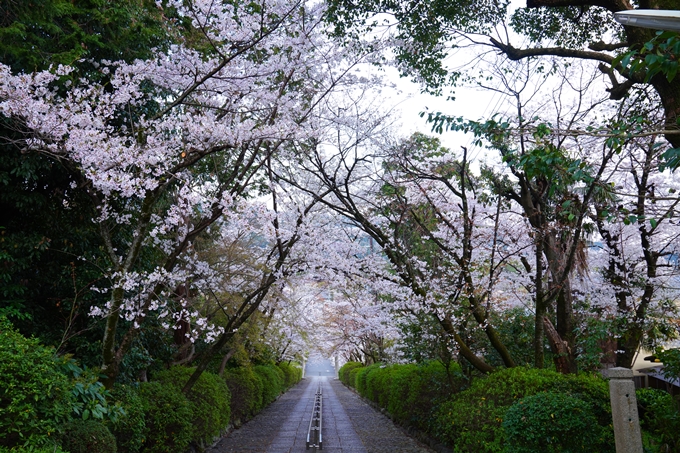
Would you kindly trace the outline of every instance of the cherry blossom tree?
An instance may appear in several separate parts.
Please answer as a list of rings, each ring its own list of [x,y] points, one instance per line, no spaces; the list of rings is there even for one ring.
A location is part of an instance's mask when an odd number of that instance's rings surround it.
[[[613,199],[599,200],[595,204],[592,215],[601,239],[600,257],[594,252],[591,266],[598,271],[602,286],[594,291],[600,309],[614,320],[614,334],[617,340],[616,351],[616,366],[631,367],[643,342],[655,343],[673,335],[673,330],[663,324],[678,309],[675,305],[678,295],[676,282],[679,274],[675,261],[677,252],[677,240],[680,234],[675,217],[675,211],[680,200],[676,194],[678,190],[678,178],[667,170],[663,172],[658,171],[664,149],[653,136],[632,140],[618,157],[609,179],[613,187]],[[641,107],[633,105],[627,114],[633,114]],[[665,332],[654,334],[655,329]]]
[[[370,239],[384,261],[370,270],[374,276],[371,286],[375,294],[385,299],[384,310],[393,313],[427,313],[438,321],[447,335],[455,339],[461,354],[479,369],[489,372],[492,368],[468,346],[461,332],[471,316],[509,367],[515,364],[487,316],[502,296],[494,291],[509,260],[518,259],[517,252],[528,245],[514,239],[523,237],[517,232],[525,228],[523,219],[510,213],[507,221],[496,221],[498,214],[497,203],[491,202],[481,180],[472,176],[466,156],[456,156],[439,146],[437,140],[419,136],[399,144],[390,140],[382,117],[359,109],[348,100],[339,110],[357,110],[355,121],[337,125],[337,131],[299,151],[308,157],[302,164],[304,173],[315,182],[311,185],[298,183],[298,174],[280,174],[280,178],[311,194],[319,190],[327,194],[320,202]],[[341,269],[347,275],[357,274],[354,269]],[[359,326],[364,322],[357,317],[353,322]]]
[[[108,282],[97,289],[109,295],[107,306],[94,308],[92,315],[105,317],[102,369],[107,376],[106,384],[111,387],[120,370],[120,363],[149,315],[156,313],[171,326],[192,320],[192,336],[201,332],[214,340],[222,331],[207,323],[190,304],[188,293],[211,291],[217,284],[215,270],[198,258],[191,244],[212,227],[221,227],[241,220],[244,196],[267,180],[264,170],[269,159],[287,143],[312,137],[315,130],[307,126],[309,117],[328,93],[351,81],[348,71],[365,56],[343,50],[325,37],[320,19],[322,7],[289,0],[265,0],[247,3],[199,1],[168,3],[192,26],[193,37],[145,60],[94,62],[101,74],[101,83],[82,78],[74,68],[63,66],[47,71],[14,74],[8,66],[0,65],[0,111],[24,137],[16,143],[26,152],[45,153],[69,166],[75,175],[71,190],[85,190],[99,213],[96,219],[108,266],[102,270]],[[261,301],[290,251],[282,245],[296,242],[288,235],[282,235],[275,218],[269,218],[273,225],[275,249],[270,258],[277,263],[251,299]],[[125,332],[119,332],[119,320],[127,320]]]

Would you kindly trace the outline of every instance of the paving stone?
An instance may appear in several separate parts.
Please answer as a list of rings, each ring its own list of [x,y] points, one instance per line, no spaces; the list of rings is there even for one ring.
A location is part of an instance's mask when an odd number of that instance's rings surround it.
[[[312,451],[305,449],[307,431],[317,389],[320,384],[323,393],[322,432],[323,449],[318,453],[432,453],[432,451],[408,436],[385,416],[376,411],[343,385],[336,378],[325,376],[313,376],[305,379],[240,428],[231,432],[207,453],[303,453]]]

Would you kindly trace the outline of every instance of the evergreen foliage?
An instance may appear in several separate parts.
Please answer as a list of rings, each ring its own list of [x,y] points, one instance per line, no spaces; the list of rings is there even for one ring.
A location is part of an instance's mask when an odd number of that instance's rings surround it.
[[[230,394],[227,386],[223,379],[216,375],[205,371],[191,390],[186,396],[191,412],[190,418],[191,422],[190,439],[197,441],[210,441],[221,433],[229,424],[231,412],[230,407]],[[176,366],[157,374],[153,377],[169,390],[173,389],[177,394],[181,394],[184,385],[195,370],[195,368]]]
[[[254,371],[262,381],[262,401],[264,406],[265,406],[273,402],[284,390],[285,377],[283,371],[274,365],[258,365],[254,367]]]
[[[137,389],[128,385],[116,384],[111,392],[111,401],[122,408],[125,413],[113,421],[109,423],[109,429],[116,439],[118,453],[138,453],[141,449],[145,441],[147,434],[147,429],[145,421],[142,400],[139,395]]]
[[[70,420],[74,405],[74,398],[70,381],[60,370],[63,362],[55,356],[54,350],[41,345],[37,339],[22,337],[5,317],[0,317],[0,446],[12,448],[16,446],[45,447],[54,444],[53,440],[64,424]]]
[[[262,384],[260,379],[255,373],[252,368],[247,366],[224,370],[224,379],[231,395],[231,409],[232,419],[234,423],[239,425],[249,419],[263,407],[262,400]]]
[[[76,419],[65,425],[64,432],[61,437],[62,448],[69,453],[117,453],[116,440],[113,435],[101,421]]]
[[[143,448],[144,452],[153,453],[161,453],[185,451],[192,439],[192,411],[190,403],[184,395],[174,386],[164,384],[160,382],[146,382],[140,384],[139,393],[142,403],[146,425],[148,429],[148,435],[145,440]]]

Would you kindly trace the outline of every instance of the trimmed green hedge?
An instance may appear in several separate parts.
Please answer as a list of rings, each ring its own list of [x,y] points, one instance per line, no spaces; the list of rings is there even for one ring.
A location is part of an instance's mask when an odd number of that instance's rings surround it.
[[[651,389],[636,389],[636,394],[641,423],[644,433],[643,440],[648,451],[653,452],[680,451],[680,395],[673,396],[663,390]]]
[[[157,381],[140,383],[139,396],[141,397],[148,434],[143,447],[145,453],[168,453],[185,451],[192,439],[192,410],[189,402],[175,386],[167,385]]]
[[[462,377],[460,368],[456,363],[448,370],[439,362],[432,362],[420,365],[391,365],[387,366],[378,364],[365,367],[355,362],[349,362],[340,369],[340,378],[347,385],[356,389],[359,394],[386,409],[394,420],[402,424],[415,427],[423,431],[428,431],[433,421],[434,410],[453,393],[464,387],[465,381]]]
[[[559,453],[563,452],[578,453],[588,453],[594,451],[602,451],[595,446],[601,445],[603,440],[605,427],[600,426],[595,418],[589,405],[584,401],[577,397],[567,393],[555,392],[542,392],[524,398],[514,404],[507,410],[502,424],[507,440],[504,452],[511,453]]]
[[[284,381],[284,385],[285,389],[291,388],[291,387],[299,382],[302,378],[302,369],[298,367],[292,365],[288,363],[280,363],[276,366],[283,371],[285,377]]]
[[[271,403],[285,390],[284,386],[285,378],[283,371],[279,368],[273,365],[258,365],[254,367],[255,373],[259,376],[262,382],[262,401],[264,406],[265,406]]]
[[[215,374],[204,371],[200,377],[186,397],[191,411],[191,430],[190,438],[194,441],[210,441],[217,436],[229,425],[230,415],[230,393],[225,381]],[[194,372],[195,368],[176,366],[158,373],[154,378],[166,386],[174,388],[177,393],[181,393],[182,388]]]
[[[462,377],[461,370],[458,364],[453,364],[448,371],[440,362],[432,362],[421,365],[396,365],[392,367],[391,389],[386,408],[393,418],[400,423],[411,426],[426,432],[431,429],[436,408],[450,397],[452,393],[460,391],[465,386],[467,381]]]
[[[350,383],[350,372],[354,369],[363,367],[362,363],[356,362],[346,362],[340,369],[338,373],[340,381],[347,386],[354,387],[354,385]]]
[[[262,399],[263,387],[262,381],[258,375],[254,372],[253,368],[248,366],[230,369],[225,370],[224,379],[231,393],[231,403],[232,417],[234,423],[238,425],[248,420],[263,408],[263,403]]]
[[[599,427],[597,445],[590,444],[591,451],[612,452],[614,447],[610,405],[607,384],[601,377],[589,375],[564,375],[551,371],[518,367],[498,371],[485,378],[475,381],[470,389],[454,395],[439,407],[433,427],[433,435],[444,444],[453,446],[455,452],[504,452],[507,445],[507,437],[502,425],[508,411],[514,404],[522,404],[522,398],[544,392],[551,392],[564,394],[583,401],[589,410],[587,416],[596,420]],[[540,429],[537,425],[531,429]]]
[[[438,361],[422,365],[372,365],[366,368],[351,362],[340,369],[340,378],[347,385],[355,388],[359,394],[386,409],[395,421],[424,431],[456,452],[522,452],[529,453],[567,451],[575,453],[581,451],[613,452],[614,446],[608,387],[601,377],[587,374],[566,376],[551,371],[521,368],[503,369],[485,378],[479,378],[469,389],[464,390],[468,384],[458,364],[452,364],[448,370]],[[560,419],[557,423],[550,415],[558,413]],[[525,407],[531,407],[530,416],[525,413]],[[503,424],[509,412],[509,420]]]

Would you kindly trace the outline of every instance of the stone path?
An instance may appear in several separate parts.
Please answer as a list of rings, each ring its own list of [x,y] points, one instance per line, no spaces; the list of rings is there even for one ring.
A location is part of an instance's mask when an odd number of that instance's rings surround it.
[[[433,451],[407,436],[386,417],[376,411],[343,385],[340,381],[331,377],[315,377],[305,379],[282,396],[253,419],[221,440],[209,453],[253,452],[264,453],[305,453],[305,442],[316,390],[321,384],[323,393],[323,448],[320,452],[339,453],[432,453]]]

